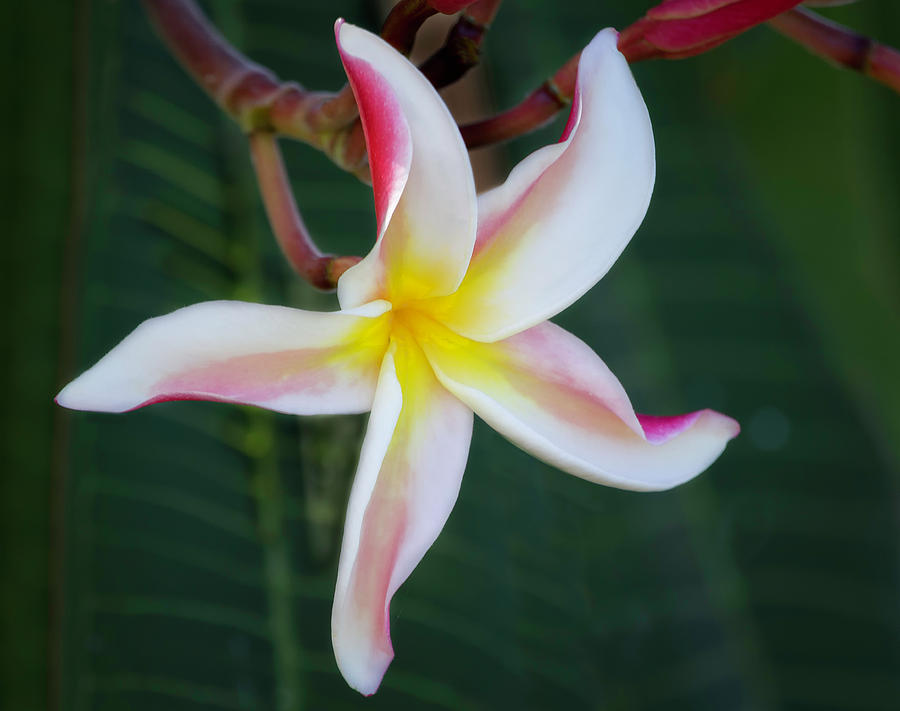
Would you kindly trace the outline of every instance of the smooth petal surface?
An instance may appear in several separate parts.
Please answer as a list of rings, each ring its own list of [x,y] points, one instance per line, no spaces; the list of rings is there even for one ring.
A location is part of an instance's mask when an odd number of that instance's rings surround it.
[[[433,315],[461,334],[480,341],[497,341],[545,320],[570,305],[602,277],[622,251],[644,217],[650,198],[655,175],[653,136],[647,110],[624,59],[616,49],[616,32],[604,29],[583,51],[579,66],[576,95],[564,142],[535,152],[516,167],[506,183],[480,197],[478,237],[469,270],[457,294],[435,301]]]
[[[466,270],[475,239],[476,223],[476,196],[467,152],[454,120],[434,88],[409,61],[380,38],[357,27],[339,21],[336,31],[341,57],[359,105],[370,158],[379,231],[378,242],[366,258],[341,276],[337,292],[343,308],[351,308],[378,298],[386,298],[396,306],[406,300],[445,295],[455,291]]]
[[[687,481],[709,467],[739,430],[737,422],[710,409],[676,417],[649,417],[635,414],[618,380],[586,344],[552,323],[544,323],[500,342],[485,344],[447,335],[423,341],[423,348],[440,382],[495,429],[523,449],[558,468],[591,481],[625,489],[646,491],[667,489]]]
[[[365,413],[371,406],[381,360],[388,344],[389,304],[378,301],[351,312],[320,313],[233,301],[213,301],[190,306],[144,322],[99,362],[67,386],[57,397],[58,404],[74,409],[120,413],[159,401],[189,399],[223,401],[255,405],[292,414]]]
[[[332,637],[337,664],[348,683],[363,694],[375,693],[393,656],[389,630],[389,606],[391,597],[416,566],[443,528],[457,497],[469,447],[473,421],[472,411],[438,384],[420,350],[410,340],[397,341],[385,359],[347,510],[332,617]]]

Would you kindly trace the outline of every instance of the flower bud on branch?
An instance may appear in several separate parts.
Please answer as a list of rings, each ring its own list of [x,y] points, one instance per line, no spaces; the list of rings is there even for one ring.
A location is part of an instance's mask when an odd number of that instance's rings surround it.
[[[624,30],[619,37],[618,48],[630,63],[655,58],[675,59],[695,55],[709,50],[742,32],[798,4],[799,0],[665,0],[661,4],[649,10],[645,16]],[[575,84],[575,71],[579,57],[577,53],[551,78],[518,105],[493,117],[460,127],[467,145],[473,148],[513,138],[540,127],[571,102]]]
[[[621,32],[618,48],[630,62],[654,58],[676,59],[695,55],[713,48],[742,32],[799,4],[799,0],[666,0],[648,11],[645,16]]]

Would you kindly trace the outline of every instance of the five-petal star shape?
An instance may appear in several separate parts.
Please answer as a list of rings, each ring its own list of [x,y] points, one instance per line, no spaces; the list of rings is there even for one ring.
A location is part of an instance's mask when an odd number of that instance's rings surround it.
[[[585,343],[547,320],[580,297],[605,274],[644,219],[655,176],[653,137],[647,111],[611,29],[600,32],[581,55],[575,101],[563,139],[526,157],[502,185],[476,198],[468,154],[452,116],[432,86],[414,66],[377,36],[339,20],[336,29],[339,51],[360,108],[371,166],[378,236],[370,255],[343,275],[337,287],[341,311],[324,313],[229,301],[201,303],[146,322],[57,396],[61,406],[117,413],[168,399],[204,399],[249,404],[298,415],[371,412],[348,505],[332,617],[332,635],[337,663],[349,684],[366,695],[375,692],[393,656],[389,630],[389,601],[441,532],[457,497],[471,439],[473,411],[515,444],[559,468],[593,482],[634,490],[661,490],[680,484],[707,468],[739,430],[734,420],[708,409],[671,418],[636,415],[619,381]]]

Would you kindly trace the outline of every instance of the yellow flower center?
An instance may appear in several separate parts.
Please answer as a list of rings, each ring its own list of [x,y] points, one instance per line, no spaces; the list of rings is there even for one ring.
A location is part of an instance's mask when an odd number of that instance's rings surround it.
[[[420,347],[426,344],[433,345],[443,348],[461,347],[467,340],[452,331],[434,318],[418,304],[411,304],[402,307],[392,312],[393,320],[391,327],[391,339],[399,342],[404,341],[414,342]]]

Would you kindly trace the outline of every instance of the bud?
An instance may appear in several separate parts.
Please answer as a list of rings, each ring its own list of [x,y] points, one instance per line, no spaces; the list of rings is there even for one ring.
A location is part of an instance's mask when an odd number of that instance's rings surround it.
[[[427,4],[439,13],[448,14],[453,14],[463,9],[472,4],[475,0],[427,0]]]
[[[620,35],[618,48],[630,62],[653,58],[665,58],[672,59],[692,56],[709,50],[746,30],[798,5],[801,0],[665,0],[658,5],[650,9],[645,16],[625,29]]]

